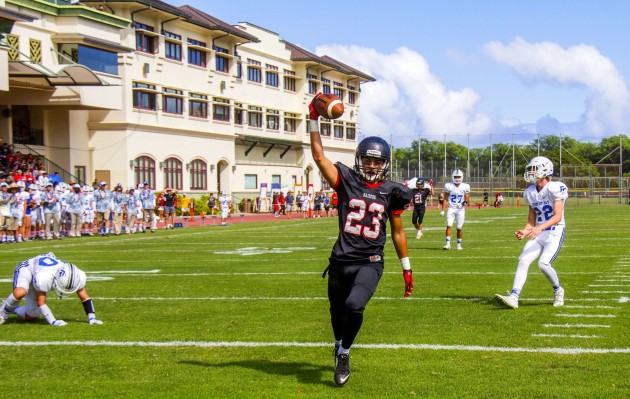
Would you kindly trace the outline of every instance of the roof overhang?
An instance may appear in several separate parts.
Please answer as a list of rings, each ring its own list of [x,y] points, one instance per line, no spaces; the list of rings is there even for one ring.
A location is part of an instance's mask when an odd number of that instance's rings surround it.
[[[304,143],[300,141],[295,141],[278,139],[255,136],[243,135],[238,135],[236,139],[236,144],[248,146],[248,148],[245,152],[245,156],[248,156],[251,150],[258,145],[265,146],[267,147],[263,153],[263,157],[266,157],[269,152],[274,148],[278,147],[283,148],[280,158],[283,158],[286,153],[290,150],[304,147]]]
[[[135,49],[119,45],[119,44],[91,36],[80,34],[65,34],[57,34],[52,37],[53,44],[54,43],[83,44],[84,45],[97,48],[108,51],[119,53],[127,53],[135,51]]]
[[[25,61],[9,61],[9,78],[30,78],[38,80],[45,80],[51,86],[104,86],[109,84],[103,81],[90,69],[82,65],[76,64],[68,64],[46,65]]]

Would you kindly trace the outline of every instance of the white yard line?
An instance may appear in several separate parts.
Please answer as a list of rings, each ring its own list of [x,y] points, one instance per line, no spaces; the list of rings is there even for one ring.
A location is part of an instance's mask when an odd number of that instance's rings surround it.
[[[555,315],[555,316],[560,317],[581,318],[615,318],[618,316],[611,314],[570,314],[560,313]]]
[[[331,343],[315,342],[255,342],[233,341],[168,341],[164,342],[148,341],[0,341],[0,346],[13,347],[73,346],[110,347],[234,347],[253,348],[276,347],[308,348],[331,347]],[[408,344],[355,344],[352,348],[397,350],[401,349],[412,350],[432,350],[484,352],[511,352],[534,353],[546,353],[568,355],[593,354],[630,354],[630,348],[549,348],[502,347],[488,346],[466,345]]]
[[[561,338],[571,338],[586,339],[601,338],[601,336],[595,335],[590,335],[568,334],[532,334],[532,336],[536,337],[540,337]]]
[[[551,328],[608,328],[612,327],[610,325],[588,324],[543,324],[544,327]]]

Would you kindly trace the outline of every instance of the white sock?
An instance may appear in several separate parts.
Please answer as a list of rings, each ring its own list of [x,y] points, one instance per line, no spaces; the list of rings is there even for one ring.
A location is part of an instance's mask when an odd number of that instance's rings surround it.
[[[343,348],[340,344],[338,351],[338,355],[343,354],[349,355],[348,354],[350,349],[347,349]]]

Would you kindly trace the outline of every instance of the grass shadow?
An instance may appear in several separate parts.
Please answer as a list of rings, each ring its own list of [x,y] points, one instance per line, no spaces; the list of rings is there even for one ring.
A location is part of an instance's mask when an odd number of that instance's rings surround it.
[[[202,367],[209,367],[222,368],[237,367],[250,369],[272,375],[289,376],[295,376],[298,382],[305,384],[320,384],[332,386],[336,386],[333,381],[323,380],[323,372],[328,372],[333,371],[332,365],[329,367],[303,362],[278,362],[267,360],[248,360],[218,363],[212,363],[199,361],[185,360],[178,363]]]

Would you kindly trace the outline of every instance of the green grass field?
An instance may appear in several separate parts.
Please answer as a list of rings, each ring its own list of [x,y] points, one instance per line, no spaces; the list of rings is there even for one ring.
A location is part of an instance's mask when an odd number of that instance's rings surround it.
[[[336,387],[333,380],[332,335],[329,324],[326,281],[320,277],[337,234],[336,219],[296,220],[188,228],[127,237],[91,238],[0,246],[0,296],[10,293],[13,269],[19,261],[52,250],[61,259],[73,262],[88,273],[88,288],[103,326],[89,326],[78,298],[47,301],[55,316],[70,323],[65,327],[51,327],[42,320],[30,324],[13,317],[0,327],[0,397],[117,398],[339,398],[630,398],[630,264],[630,206],[568,206],[566,242],[555,264],[566,292],[566,307],[552,308],[552,289],[533,263],[518,310],[501,309],[492,296],[510,290],[522,244],[512,234],[526,222],[526,208],[469,209],[464,230],[464,251],[443,251],[445,220],[435,211],[427,212],[424,237],[416,241],[409,211],[404,214],[415,281],[413,297],[404,300],[402,275],[390,239],[386,248],[386,270],[378,289],[366,310],[364,324],[351,353],[351,378],[345,387]]]

